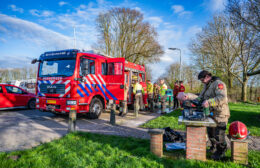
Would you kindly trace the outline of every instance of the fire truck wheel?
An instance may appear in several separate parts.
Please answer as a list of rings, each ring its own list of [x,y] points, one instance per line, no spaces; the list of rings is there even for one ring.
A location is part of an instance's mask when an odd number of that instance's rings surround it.
[[[95,98],[93,99],[92,100],[90,105],[90,109],[88,113],[86,113],[87,117],[87,118],[92,119],[97,119],[99,117],[103,110],[103,105],[100,99],[96,98]]]
[[[28,103],[28,108],[31,109],[35,109],[35,105],[36,105],[35,99],[31,99]]]

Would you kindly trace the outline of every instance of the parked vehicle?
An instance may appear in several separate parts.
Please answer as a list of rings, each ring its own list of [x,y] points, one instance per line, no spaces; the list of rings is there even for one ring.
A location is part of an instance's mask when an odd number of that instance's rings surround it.
[[[35,94],[36,79],[28,79],[24,80],[13,80],[9,82],[6,83],[9,84],[17,86],[27,91],[27,92]]]
[[[17,108],[25,108],[34,109],[35,107],[35,94],[30,93],[21,88],[14,85],[4,84],[0,84],[0,110],[10,109]]]
[[[125,58],[112,58],[107,56],[90,53],[86,53],[73,49],[71,50],[53,51],[42,54],[38,60],[36,59],[31,62],[34,63],[39,62],[37,81],[37,89],[36,108],[45,111],[50,111],[56,113],[68,113],[72,110],[76,110],[77,113],[86,113],[87,117],[93,119],[98,118],[104,109],[114,101],[117,105],[123,101],[125,96],[127,96],[128,104],[134,104],[132,93],[132,77],[136,76],[142,81],[141,83],[146,90],[146,83],[145,66],[139,65],[126,61]],[[148,96],[145,95],[144,98]]]
[[[165,93],[167,96],[167,97],[166,101],[169,102],[170,97],[172,102],[173,100],[173,90],[171,89],[167,89]],[[160,98],[159,96],[159,100],[160,102]]]
[[[165,94],[167,95],[167,100],[168,102],[170,97],[173,102],[173,90],[171,89],[167,89]]]

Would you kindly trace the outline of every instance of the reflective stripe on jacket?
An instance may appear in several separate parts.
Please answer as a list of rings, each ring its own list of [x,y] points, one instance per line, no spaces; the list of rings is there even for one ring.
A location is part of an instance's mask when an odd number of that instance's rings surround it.
[[[142,85],[138,83],[136,83],[133,88],[133,93],[135,94],[139,94],[140,92],[140,94],[144,91]]]
[[[163,96],[165,95],[167,89],[167,85],[166,84],[162,84],[160,87],[160,95]]]
[[[148,94],[152,94],[153,92],[153,84],[147,84],[147,90]]]

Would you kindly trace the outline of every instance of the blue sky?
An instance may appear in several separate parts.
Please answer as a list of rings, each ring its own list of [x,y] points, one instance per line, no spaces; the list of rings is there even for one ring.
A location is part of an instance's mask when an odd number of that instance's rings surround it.
[[[164,73],[165,69],[169,64],[179,61],[179,52],[167,50],[170,47],[176,47],[181,49],[183,62],[189,63],[191,54],[188,49],[188,44],[195,34],[201,31],[202,27],[211,19],[214,14],[223,10],[226,0],[141,0],[137,1],[131,0],[115,0],[111,1],[105,0],[76,0],[72,1],[66,0],[11,0],[1,0],[0,7],[0,68],[10,68],[30,66],[30,59],[39,57],[41,53],[48,51],[73,48],[73,27],[76,27],[77,49],[90,50],[92,45],[97,41],[97,32],[95,26],[95,19],[100,12],[104,12],[114,7],[126,7],[138,10],[144,14],[144,19],[152,24],[156,29],[158,33],[158,41],[163,47],[165,51],[160,63],[153,64],[154,79]]]

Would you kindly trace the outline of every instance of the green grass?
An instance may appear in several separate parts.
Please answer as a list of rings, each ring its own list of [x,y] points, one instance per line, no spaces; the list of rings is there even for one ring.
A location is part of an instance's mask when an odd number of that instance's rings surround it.
[[[185,128],[185,126],[183,125],[178,125],[178,116],[182,115],[181,114],[181,109],[180,111],[179,109],[172,112],[161,116],[155,119],[149,121],[141,126],[141,127],[146,128],[161,128],[170,127],[176,130],[184,130]]]
[[[249,104],[243,103],[229,103],[230,112],[231,116],[230,116],[228,125],[228,127],[231,122],[236,121],[240,121],[244,123],[247,127],[250,132],[251,135],[256,136],[260,136],[260,105]],[[176,130],[185,130],[185,126],[183,125],[178,125],[178,116],[182,115],[180,110],[176,110],[171,113],[161,116],[153,120],[151,120],[141,126],[141,127],[146,128],[161,128],[170,127]]]
[[[171,159],[167,157],[159,158],[150,153],[149,144],[149,140],[146,140],[113,136],[102,135],[77,132],[79,133],[70,134],[58,140],[55,140],[49,143],[43,144],[33,149],[22,151],[17,151],[9,153],[0,153],[0,168],[11,168],[15,167],[24,168],[30,167],[31,168],[40,168],[44,167],[49,168],[55,167],[60,168],[87,167],[118,168],[131,167],[129,168],[148,167],[190,167],[206,167],[210,168],[215,167],[244,167],[244,166],[232,163],[228,160],[224,162],[217,162],[211,161],[203,162],[183,159],[183,152],[171,152],[171,155],[178,156],[177,158]],[[260,152],[250,151],[249,154],[249,163],[250,167],[260,167]],[[20,158],[16,161],[9,158],[11,156],[20,156]],[[229,156],[230,158],[230,151]]]
[[[250,132],[251,135],[256,136],[260,136],[260,107],[259,103],[258,105],[243,103],[230,103],[229,105],[231,113],[228,126],[229,126],[230,123],[234,121],[240,121],[244,123],[247,127]]]

